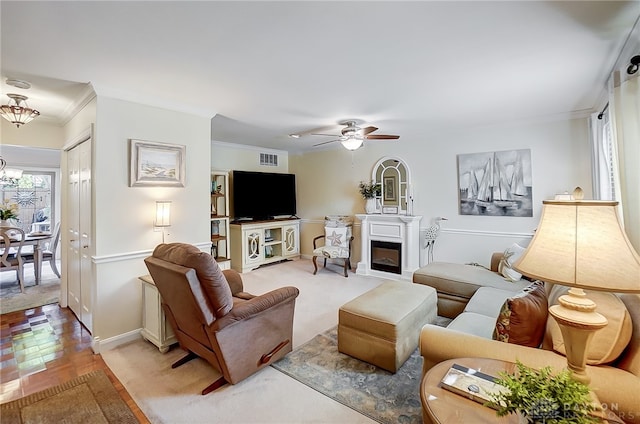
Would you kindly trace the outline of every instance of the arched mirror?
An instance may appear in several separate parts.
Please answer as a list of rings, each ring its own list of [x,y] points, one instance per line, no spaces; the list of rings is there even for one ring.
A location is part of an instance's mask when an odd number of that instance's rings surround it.
[[[372,178],[381,188],[381,192],[379,199],[382,213],[395,214],[405,214],[407,211],[408,198],[412,196],[412,191],[410,183],[410,172],[408,166],[402,159],[395,157],[382,157],[373,168]]]

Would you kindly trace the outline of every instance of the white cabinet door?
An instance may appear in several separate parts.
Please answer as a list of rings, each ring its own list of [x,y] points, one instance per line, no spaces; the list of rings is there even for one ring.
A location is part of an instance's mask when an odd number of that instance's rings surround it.
[[[262,263],[264,258],[263,247],[263,231],[260,229],[249,229],[243,231],[243,241],[244,245],[243,254],[244,252],[243,260],[245,266],[258,265]]]
[[[286,256],[295,255],[299,254],[300,249],[299,242],[299,224],[293,225],[287,225],[283,226],[283,255]]]

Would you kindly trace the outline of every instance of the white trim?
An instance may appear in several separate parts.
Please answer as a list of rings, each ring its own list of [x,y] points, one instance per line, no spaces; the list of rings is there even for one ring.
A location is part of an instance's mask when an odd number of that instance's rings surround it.
[[[62,126],[66,126],[73,117],[96,97],[96,93],[92,86],[89,82],[83,89],[78,98],[68,105],[62,113],[58,122]]]
[[[264,147],[258,146],[249,145],[218,141],[212,140],[211,143],[212,147],[217,145],[218,146],[226,148],[246,150],[257,151],[264,153],[265,152],[274,153],[284,155],[288,155],[289,152],[285,150],[281,150]]]
[[[83,142],[93,138],[93,130],[94,124],[90,124],[89,126],[80,132],[80,134],[73,138],[64,145],[62,149],[63,152],[67,152]],[[66,157],[61,157],[61,169],[62,167],[62,163],[66,161]]]
[[[141,250],[143,251],[126,252],[108,255],[98,256],[92,256],[92,262],[96,264],[100,264],[124,261],[145,258],[152,254],[154,249]],[[210,251],[211,247],[211,242],[204,242],[200,243],[194,243],[193,245],[197,247],[203,251]]]
[[[102,340],[100,340],[97,336],[92,343],[92,349],[94,353],[98,354],[112,349],[124,344],[142,339],[141,332],[141,328],[140,328],[115,336]]]
[[[506,237],[521,238],[526,237],[530,238],[533,237],[533,233],[502,232],[481,230],[457,229],[445,229],[441,229],[441,233],[455,234],[470,235],[477,236],[502,237]],[[426,228],[421,228],[420,232],[428,230]]]

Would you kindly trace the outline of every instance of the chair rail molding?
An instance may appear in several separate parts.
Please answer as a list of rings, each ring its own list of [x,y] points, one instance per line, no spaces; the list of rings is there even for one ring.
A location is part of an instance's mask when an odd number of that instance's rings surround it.
[[[150,256],[155,248],[151,249],[139,251],[118,253],[109,255],[92,256],[92,262],[96,264],[101,264],[113,262],[117,262],[143,258]],[[207,241],[209,242],[193,243],[194,246],[205,252],[210,252],[211,248],[211,242]]]

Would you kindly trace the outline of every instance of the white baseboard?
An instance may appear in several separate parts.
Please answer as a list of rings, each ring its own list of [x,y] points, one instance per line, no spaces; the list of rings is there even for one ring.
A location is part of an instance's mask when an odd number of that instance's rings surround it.
[[[94,339],[92,346],[94,353],[100,353],[114,348],[120,345],[141,339],[141,328],[135,330],[102,340],[98,338]]]

